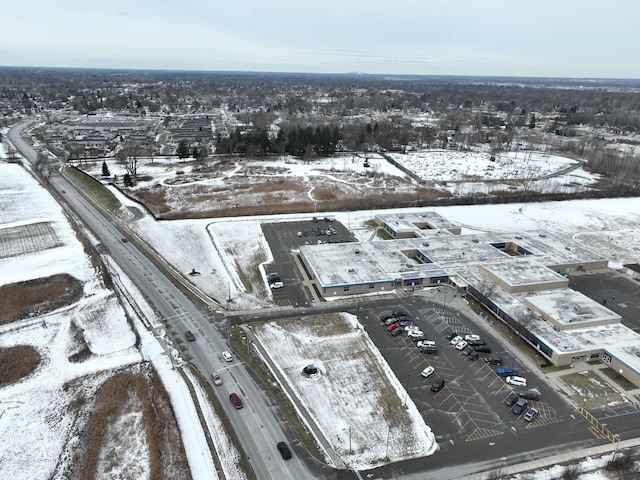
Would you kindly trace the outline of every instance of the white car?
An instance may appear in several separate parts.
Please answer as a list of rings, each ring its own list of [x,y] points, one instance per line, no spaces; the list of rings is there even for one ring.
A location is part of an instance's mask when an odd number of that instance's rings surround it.
[[[451,345],[456,345],[460,342],[464,340],[463,339],[461,336],[456,336],[450,341]]]
[[[222,383],[221,377],[215,372],[212,373],[212,377],[214,384],[215,385],[221,385]]]
[[[525,387],[527,386],[527,382],[526,378],[518,376],[509,376],[507,377],[506,378],[506,382],[511,385]]]
[[[407,332],[409,338],[425,337],[424,336],[424,332],[421,330],[409,330],[411,331]]]
[[[474,334],[468,334],[470,335],[465,335],[464,339],[466,342],[479,340],[482,338],[478,335]]]
[[[462,350],[467,347],[468,343],[465,341],[463,340],[459,342],[454,347],[458,350]]]
[[[270,288],[273,289],[279,289],[284,287],[284,286],[283,282],[275,282],[271,284],[270,283]]]
[[[418,341],[416,345],[419,348],[423,346],[429,346],[434,347],[436,346],[436,342],[431,340],[420,340],[422,341]]]
[[[435,371],[434,367],[430,366],[427,366],[421,373],[421,375],[426,378],[427,378],[432,375]]]

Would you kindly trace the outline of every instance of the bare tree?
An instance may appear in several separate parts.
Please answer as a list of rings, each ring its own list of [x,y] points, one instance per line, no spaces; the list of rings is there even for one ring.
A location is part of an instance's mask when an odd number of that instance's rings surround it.
[[[115,158],[119,163],[123,165],[127,173],[134,178],[137,176],[137,170],[140,164],[140,157],[142,153],[142,146],[137,142],[129,141],[122,145],[120,149],[115,153]]]

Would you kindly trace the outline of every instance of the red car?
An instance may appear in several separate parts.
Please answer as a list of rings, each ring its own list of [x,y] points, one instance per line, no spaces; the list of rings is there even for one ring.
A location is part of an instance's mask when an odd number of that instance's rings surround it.
[[[399,327],[399,324],[395,323],[393,323],[387,327],[387,331],[390,332],[396,328]]]
[[[237,409],[239,409],[243,407],[243,403],[239,396],[235,393],[231,393],[230,395],[230,399],[232,403],[235,407]]]

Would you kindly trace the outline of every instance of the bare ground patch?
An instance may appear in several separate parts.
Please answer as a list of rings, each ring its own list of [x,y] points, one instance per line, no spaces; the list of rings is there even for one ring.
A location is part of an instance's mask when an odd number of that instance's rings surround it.
[[[3,368],[0,368],[0,387],[13,383],[28,375],[35,370],[39,363],[41,358],[39,353],[34,347],[27,345],[20,345],[12,347],[0,349],[0,364]]]
[[[148,472],[148,479],[190,479],[191,477],[181,437],[168,395],[162,383],[150,366],[146,365],[139,372],[137,368],[120,371],[105,381],[97,390],[88,421],[79,444],[84,446],[76,451],[77,456],[75,478],[87,480],[111,476],[119,472],[130,472],[120,478],[139,478],[141,472]],[[131,455],[131,451],[139,452],[141,455]],[[132,462],[128,466],[123,462]]]
[[[576,392],[574,399],[577,403],[587,409],[593,409],[624,404],[629,401],[621,396],[619,392],[600,375],[594,371],[589,370],[561,376],[560,378]]]
[[[18,320],[47,313],[63,306],[75,303],[83,296],[83,284],[78,279],[67,274],[60,274],[43,278],[10,284],[0,287],[0,324],[6,324]]]

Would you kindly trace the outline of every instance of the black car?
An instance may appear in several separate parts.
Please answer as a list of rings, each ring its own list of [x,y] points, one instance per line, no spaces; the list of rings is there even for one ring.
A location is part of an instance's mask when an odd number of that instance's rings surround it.
[[[476,352],[485,353],[491,353],[491,349],[489,346],[485,345],[478,345],[480,346],[475,346],[475,348],[474,348]]]
[[[282,458],[286,460],[291,458],[292,454],[286,442],[280,442],[277,444],[277,448],[280,453],[282,457]]]
[[[511,407],[517,402],[518,398],[519,398],[517,394],[513,393],[511,393],[507,398],[504,403],[508,406]]]
[[[407,312],[403,310],[393,310],[391,313],[392,315],[396,317],[403,316],[407,316]]]
[[[404,332],[404,328],[399,326],[393,330],[389,333],[394,337],[395,337],[403,333]]]
[[[439,378],[432,383],[431,387],[431,391],[436,392],[440,391],[444,386],[445,384],[445,380],[441,378]]]
[[[195,335],[189,330],[188,329],[185,333],[185,335],[188,341],[195,341],[196,339]]]
[[[419,341],[429,340],[428,339],[428,338],[423,335],[419,335],[419,336],[410,337],[413,342],[416,343]]]
[[[522,398],[530,400],[538,400],[541,396],[541,392],[540,392],[536,389],[527,389],[529,390],[524,390],[519,392],[518,394],[520,398]]]
[[[511,410],[514,414],[519,415],[523,413],[527,408],[528,403],[527,400],[523,399],[519,399],[514,405]]]
[[[279,282],[280,280],[279,274],[277,273],[272,273],[267,275],[267,281],[270,283]]]
[[[458,333],[454,331],[450,331],[446,336],[447,340],[451,340],[457,336],[458,336]]]
[[[419,349],[420,352],[426,354],[433,354],[437,353],[437,351],[436,347],[432,346],[423,346],[419,347]]]
[[[473,348],[469,347],[465,347],[462,351],[462,352],[465,356],[469,356],[472,352],[474,352]]]
[[[493,365],[502,365],[502,361],[501,357],[499,357],[490,355],[486,357],[485,356],[484,361],[487,363]]]
[[[486,343],[484,340],[480,339],[471,339],[473,340],[469,340],[468,343],[471,346],[479,346],[486,345]]]
[[[385,312],[381,314],[380,313],[379,319],[384,322],[389,319],[393,318],[393,316],[391,313]]]
[[[477,352],[473,351],[469,353],[468,358],[475,361],[476,360],[479,358],[479,354]]]

